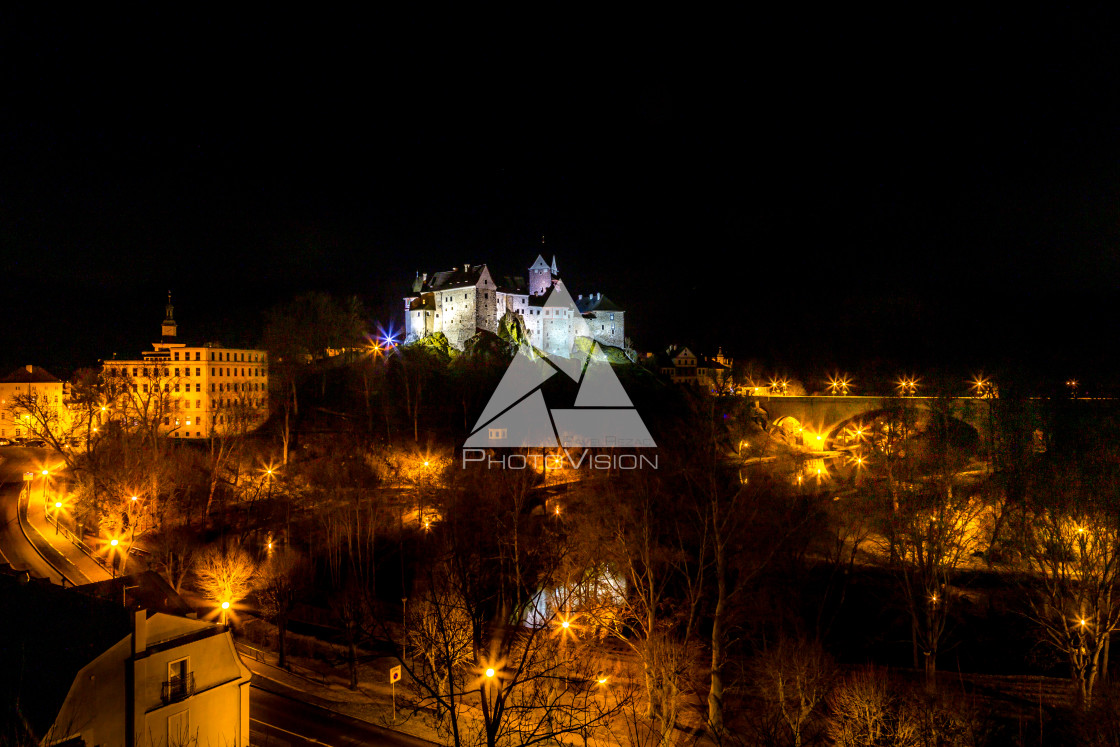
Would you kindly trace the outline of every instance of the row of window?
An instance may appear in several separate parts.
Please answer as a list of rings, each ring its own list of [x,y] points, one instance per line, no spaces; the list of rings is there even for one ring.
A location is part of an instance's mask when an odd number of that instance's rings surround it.
[[[242,400],[238,400],[233,398],[210,398],[210,409],[215,409],[242,404],[251,407],[259,408],[264,406],[265,400],[262,398],[250,398]],[[173,409],[177,410],[182,409],[192,409],[191,404],[192,400],[186,399],[181,400],[176,400],[172,403]],[[194,402],[194,409],[202,409],[202,400],[197,398]]]
[[[231,360],[231,353],[227,351],[219,352],[211,350],[209,360],[213,361],[255,362],[263,362],[265,356],[255,353],[233,352]],[[180,351],[175,351],[172,353],[174,361],[180,361]],[[200,351],[195,351],[194,361],[201,361],[201,356]],[[190,360],[190,351],[184,351],[183,356],[184,361]]]
[[[267,370],[263,368],[220,368],[212,367],[210,376],[267,376]],[[132,367],[132,377],[145,376],[171,376],[171,368],[162,368]],[[188,377],[192,376],[190,368],[183,368],[175,367],[174,372],[174,377]],[[202,376],[200,368],[194,368],[194,376]],[[127,368],[121,368],[120,373],[127,375]],[[108,372],[113,373],[116,369],[110,368]]]

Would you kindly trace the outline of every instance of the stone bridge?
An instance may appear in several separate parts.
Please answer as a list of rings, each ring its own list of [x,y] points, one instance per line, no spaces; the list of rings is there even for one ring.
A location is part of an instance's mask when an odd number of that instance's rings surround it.
[[[811,448],[827,448],[832,440],[850,426],[870,421],[879,415],[904,406],[918,409],[917,418],[919,423],[926,421],[931,405],[937,398],[916,396],[775,396],[749,397],[765,413],[766,427],[781,426],[788,430],[792,427],[804,430],[803,437],[805,445]],[[953,399],[953,418],[966,424],[979,434],[985,429],[991,400],[977,397],[959,397]]]

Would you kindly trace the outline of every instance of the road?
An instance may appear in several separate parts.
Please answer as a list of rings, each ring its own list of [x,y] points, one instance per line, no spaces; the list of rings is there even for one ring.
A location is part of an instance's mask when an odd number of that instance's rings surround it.
[[[375,726],[367,722],[321,708],[305,702],[271,692],[253,684],[250,695],[250,738],[254,747],[347,747],[361,745],[388,745],[400,747],[432,747],[432,743]],[[261,679],[254,674],[254,684]]]
[[[10,447],[0,447],[0,552],[11,566],[18,570],[27,570],[34,576],[48,578],[54,583],[62,584],[61,577],[28,542],[19,525],[17,518],[18,498],[24,487],[23,473],[37,468],[49,458],[49,449]]]

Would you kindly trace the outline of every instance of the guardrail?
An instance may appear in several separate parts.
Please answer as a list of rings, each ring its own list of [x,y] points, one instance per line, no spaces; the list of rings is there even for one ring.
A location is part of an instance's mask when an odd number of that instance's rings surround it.
[[[88,557],[108,572],[113,573],[113,570],[108,561],[95,552],[80,538],[60,523],[53,517],[49,511],[45,511],[45,517],[48,523],[53,525],[58,533],[65,537]]]

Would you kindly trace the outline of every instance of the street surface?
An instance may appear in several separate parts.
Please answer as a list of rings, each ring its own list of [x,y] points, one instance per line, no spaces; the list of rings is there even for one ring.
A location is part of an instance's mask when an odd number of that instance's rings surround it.
[[[355,745],[388,745],[404,747],[432,747],[432,743],[385,729],[363,721],[263,689],[257,684],[261,678],[254,674],[250,698],[250,736],[253,747],[297,747],[316,746],[343,747]]]

